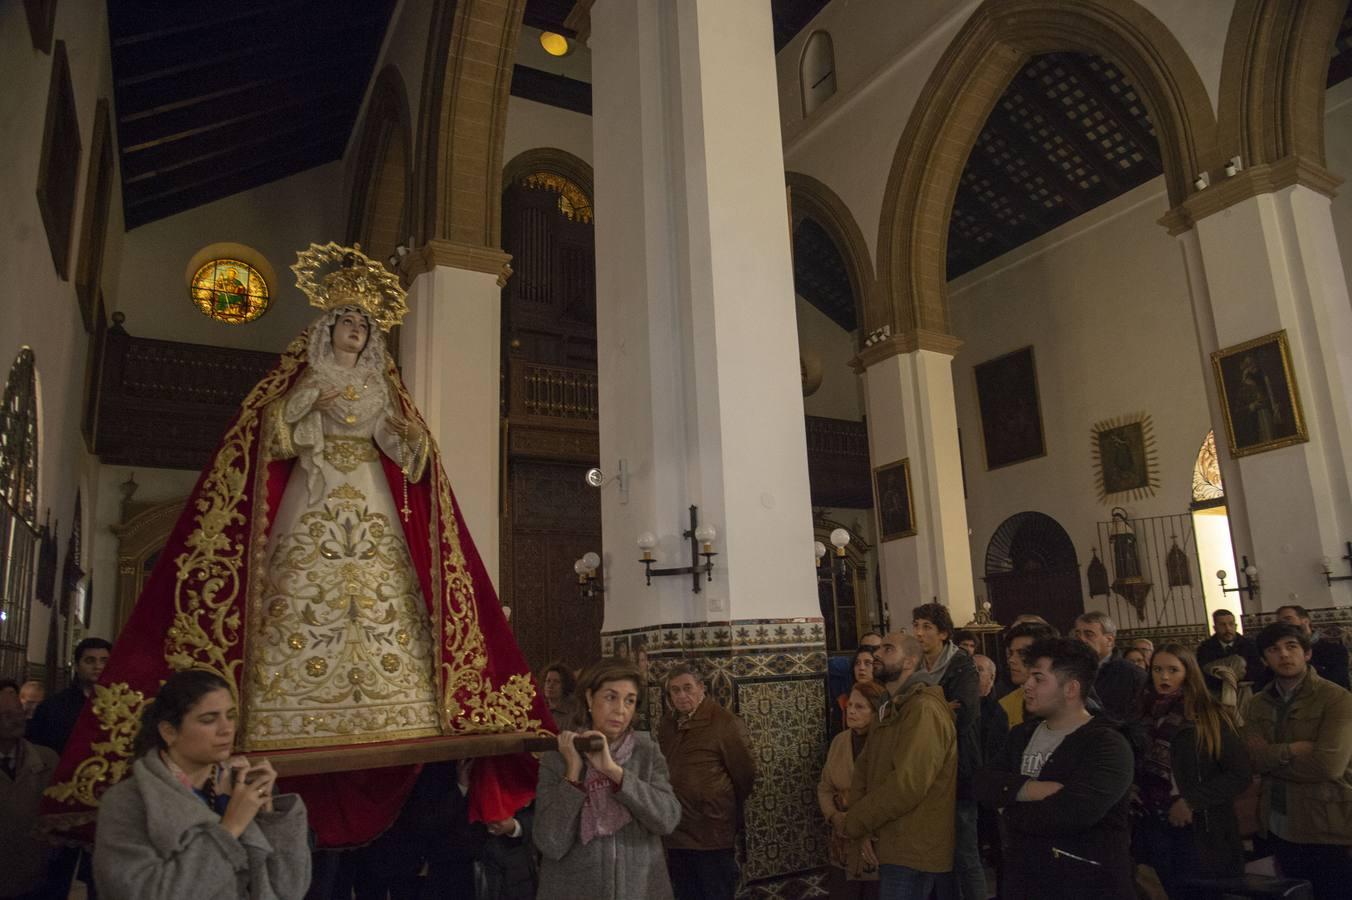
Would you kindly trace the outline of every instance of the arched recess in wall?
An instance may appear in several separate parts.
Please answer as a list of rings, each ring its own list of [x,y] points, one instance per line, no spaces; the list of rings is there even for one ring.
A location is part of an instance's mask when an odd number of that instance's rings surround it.
[[[899,340],[926,346],[927,338],[935,337],[934,346],[950,350],[946,274],[946,245],[952,207],[965,162],[989,113],[1020,67],[1033,55],[1063,51],[1098,55],[1118,65],[1143,97],[1158,136],[1171,206],[1187,198],[1195,174],[1215,164],[1215,119],[1206,89],[1185,51],[1163,23],[1133,0],[988,0],[977,9],[943,55],[921,93],[897,147],[885,192],[877,246],[879,289],[870,301],[866,318],[870,325],[890,325]]]
[[[1072,542],[1065,529],[1053,518],[1037,511],[1024,511],[1007,518],[995,531],[988,545],[985,561],[985,580],[993,618],[1003,624],[1010,624],[1021,614],[1040,615],[1065,633],[1084,608],[1077,556]]]
[[[837,88],[836,67],[833,42],[829,33],[821,29],[812,33],[805,43],[799,68],[801,100],[803,115],[805,119],[835,93]]]
[[[1223,58],[1219,99],[1218,135],[1224,158],[1239,153],[1244,169],[1286,162],[1290,170],[1276,177],[1275,188],[1299,181],[1331,194],[1339,180],[1325,171],[1324,108],[1330,55],[1347,3],[1327,0],[1237,0],[1231,17]]]
[[[795,240],[804,221],[811,221],[821,228],[831,240],[844,263],[854,302],[854,317],[857,327],[856,335],[862,335],[877,324],[867,318],[868,300],[875,288],[874,269],[866,242],[854,218],[844,203],[832,190],[819,180],[797,172],[785,172],[786,184],[790,192],[791,230]]]
[[[448,240],[476,248],[498,248],[500,240],[500,207],[503,169],[502,154],[513,63],[526,0],[434,0],[424,66],[418,119],[412,223],[417,245],[433,239]]]
[[[397,246],[410,236],[410,214],[412,202],[412,140],[411,121],[406,89],[399,71],[393,66],[386,66],[377,77],[366,112],[359,144],[347,226],[347,243],[359,242],[367,254],[376,259],[386,260]]]

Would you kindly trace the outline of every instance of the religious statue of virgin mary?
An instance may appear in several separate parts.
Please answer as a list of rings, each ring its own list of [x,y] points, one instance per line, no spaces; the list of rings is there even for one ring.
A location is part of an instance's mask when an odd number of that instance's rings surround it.
[[[243,753],[337,749],[379,742],[394,745],[436,736],[537,732],[553,723],[535,688],[452,494],[437,450],[386,349],[385,335],[408,311],[397,277],[356,249],[330,243],[301,252],[294,267],[298,286],[324,313],[282,353],[279,362],[250,392],[202,474],[114,649],[110,663],[74,731],[48,794],[47,822],[56,828],[85,824],[96,814],[99,794],[128,773],[140,709],[172,671],[197,668],[215,672],[234,687],[239,713],[236,748]],[[293,777],[287,788],[303,794],[322,847],[369,842],[393,822],[417,774],[412,765]],[[511,817],[534,794],[534,762],[528,755],[483,758],[476,767],[471,814],[489,822]]]

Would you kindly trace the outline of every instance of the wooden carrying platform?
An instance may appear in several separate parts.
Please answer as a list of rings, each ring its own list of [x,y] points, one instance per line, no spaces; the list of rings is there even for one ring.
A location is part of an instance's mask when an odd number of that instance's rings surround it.
[[[557,738],[530,733],[518,732],[492,735],[440,736],[406,741],[345,747],[306,748],[266,752],[256,751],[250,754],[267,758],[281,777],[287,777],[359,770],[526,752],[545,752],[557,748]],[[585,752],[599,749],[599,738],[578,740],[579,749]]]

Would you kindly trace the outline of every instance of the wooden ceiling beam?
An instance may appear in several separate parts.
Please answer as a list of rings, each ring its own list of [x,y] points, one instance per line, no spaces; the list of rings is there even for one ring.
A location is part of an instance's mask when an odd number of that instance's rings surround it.
[[[1027,148],[1028,152],[1019,156],[1030,168],[1042,177],[1048,188],[1060,194],[1066,206],[1077,216],[1088,210],[1078,197],[1082,190],[1069,173],[1050,160],[1036,135],[1020,125],[1011,121],[998,103],[985,126],[993,129],[1012,148]],[[1038,206],[1045,218],[1047,210],[1039,201]],[[1006,179],[1013,180],[1010,176],[1006,175]]]
[[[299,8],[312,6],[321,11],[328,6],[321,0],[233,0],[228,4],[209,2],[181,2],[148,6],[135,0],[113,0],[109,5],[110,43],[115,54],[121,49],[159,40],[183,41],[186,36],[198,31],[216,31],[255,19],[265,18],[274,21],[284,21]],[[144,19],[137,15],[143,6]]]
[[[1016,247],[1028,238],[1010,234],[1011,230],[1018,229],[1018,226],[1001,219],[990,206],[982,201],[969,190],[971,205],[965,207],[974,218],[978,209],[984,215],[980,216],[993,224],[989,230],[993,243],[1000,247],[998,255]],[[974,147],[963,168],[987,179],[995,186],[1010,185],[1012,180],[1005,172],[990,161],[979,145]],[[1026,201],[1010,204],[1015,209],[1026,210]],[[957,196],[963,195],[961,186]],[[1035,231],[1030,226],[1027,231]]]
[[[1108,114],[1113,118],[1156,170],[1164,171],[1157,138],[1142,128],[1127,109],[1124,101],[1106,88],[1097,73],[1075,56],[1067,54],[1061,60],[1090,97]]]
[[[1105,187],[1115,195],[1124,192],[1125,187],[1104,159],[1097,145],[1089,140],[1077,123],[1071,121],[1062,107],[1047,96],[1040,82],[1035,78],[1029,78],[1021,74],[1016,78],[1021,78],[1028,87],[1020,92],[1031,107],[1041,114],[1051,128],[1078,153],[1085,163],[1099,176]],[[1042,147],[1035,136],[1030,131],[1029,136],[1037,146]],[[1047,150],[1041,149],[1042,154],[1046,154]]]

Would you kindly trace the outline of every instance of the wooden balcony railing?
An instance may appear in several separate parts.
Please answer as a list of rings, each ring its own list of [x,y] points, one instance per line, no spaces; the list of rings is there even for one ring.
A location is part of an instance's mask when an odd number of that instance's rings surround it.
[[[515,418],[559,420],[595,428],[598,418],[597,373],[589,370],[546,365],[514,360],[510,364],[509,416]]]
[[[854,508],[870,508],[873,504],[867,428],[864,422],[812,416],[806,416],[806,435],[811,498],[814,506]]]

